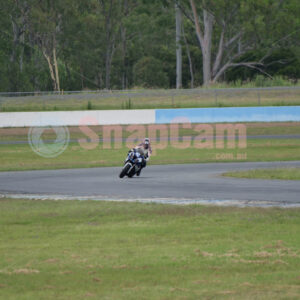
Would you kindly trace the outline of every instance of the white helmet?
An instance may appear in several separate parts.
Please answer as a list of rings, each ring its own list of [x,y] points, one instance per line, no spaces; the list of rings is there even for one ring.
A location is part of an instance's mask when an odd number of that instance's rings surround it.
[[[150,144],[150,139],[149,138],[145,138],[143,143],[145,147],[145,149],[148,149]]]

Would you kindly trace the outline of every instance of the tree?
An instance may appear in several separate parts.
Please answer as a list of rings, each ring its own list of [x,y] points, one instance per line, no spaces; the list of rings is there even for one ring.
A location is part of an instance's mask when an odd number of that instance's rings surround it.
[[[3,51],[1,57],[7,56],[3,59],[4,65],[1,66],[1,72],[5,69],[6,74],[4,75],[2,80],[6,79],[9,83],[7,89],[10,90],[21,90],[25,77],[23,73],[24,69],[24,59],[25,39],[28,21],[28,6],[27,1],[15,0],[16,1],[9,0],[0,4],[0,15],[1,41],[1,45],[4,46]]]
[[[190,87],[222,80],[246,80],[255,78],[259,71],[270,77],[287,76],[296,82],[299,77],[300,67],[299,62],[300,0],[151,0],[7,0],[0,2],[0,91],[68,90],[99,89],[125,89],[137,86],[176,88],[176,86]],[[174,15],[177,13],[177,35]],[[178,68],[176,68],[176,51],[177,55]],[[175,2],[179,5],[176,10]]]
[[[285,21],[287,16],[287,11],[283,14],[280,13],[287,2],[296,4],[295,0],[282,1],[280,0],[246,0],[239,1],[233,0],[223,0],[207,1],[203,0],[196,3],[195,0],[190,0],[183,3],[182,8],[189,20],[193,23],[199,46],[202,52],[203,66],[203,84],[207,85],[220,79],[221,77],[229,68],[241,66],[258,69],[263,72],[263,64],[264,60],[268,55],[270,50],[274,45],[274,41],[267,38],[270,32],[275,32],[278,38],[284,38],[287,33],[282,33],[277,35],[278,29]],[[239,61],[247,52],[262,48],[266,50],[263,56],[258,61]]]
[[[49,1],[45,1],[31,0],[29,30],[35,44],[38,46],[47,62],[54,91],[60,91],[60,84],[58,62],[58,57],[57,59],[59,44],[58,39],[62,32],[63,28],[63,8],[60,1],[56,0]]]
[[[15,0],[15,4],[12,8],[9,13],[10,21],[11,19],[13,38],[13,43],[12,52],[10,58],[10,62],[14,64],[16,61],[18,56],[20,72],[24,71],[23,70],[24,45],[25,39],[25,35],[28,23],[29,7],[27,1],[23,1]]]

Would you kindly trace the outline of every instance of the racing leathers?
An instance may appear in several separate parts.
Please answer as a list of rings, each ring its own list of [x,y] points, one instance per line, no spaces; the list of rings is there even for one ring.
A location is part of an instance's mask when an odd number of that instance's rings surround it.
[[[145,168],[152,152],[151,146],[149,144],[145,145],[146,144],[142,143],[140,144],[134,148],[132,149],[136,152],[139,153],[141,160],[140,166],[140,170],[138,171],[136,175],[139,176],[141,172],[142,169]]]

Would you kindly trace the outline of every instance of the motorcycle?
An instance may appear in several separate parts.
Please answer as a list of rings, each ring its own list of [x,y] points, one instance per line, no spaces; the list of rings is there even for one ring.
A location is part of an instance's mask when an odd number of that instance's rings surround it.
[[[123,168],[119,175],[120,178],[124,178],[122,177],[127,176],[130,178],[134,176],[141,168],[141,164],[143,159],[140,153],[133,149],[129,151],[126,159],[125,160]]]

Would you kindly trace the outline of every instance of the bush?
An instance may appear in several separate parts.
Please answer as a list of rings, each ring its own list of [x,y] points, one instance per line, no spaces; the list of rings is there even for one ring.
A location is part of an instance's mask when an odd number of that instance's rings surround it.
[[[262,75],[257,75],[255,78],[254,83],[255,81],[255,87],[267,87],[286,86],[290,86],[293,84],[288,80],[287,80],[281,76],[276,76],[273,78],[269,78]]]
[[[153,57],[143,57],[134,65],[133,72],[134,78],[134,82],[136,86],[140,86],[148,88],[167,88],[169,83],[168,77],[166,73],[164,72],[163,67],[163,63],[159,60]]]
[[[87,109],[90,110],[92,110],[93,109],[91,101],[88,101],[87,105]]]

